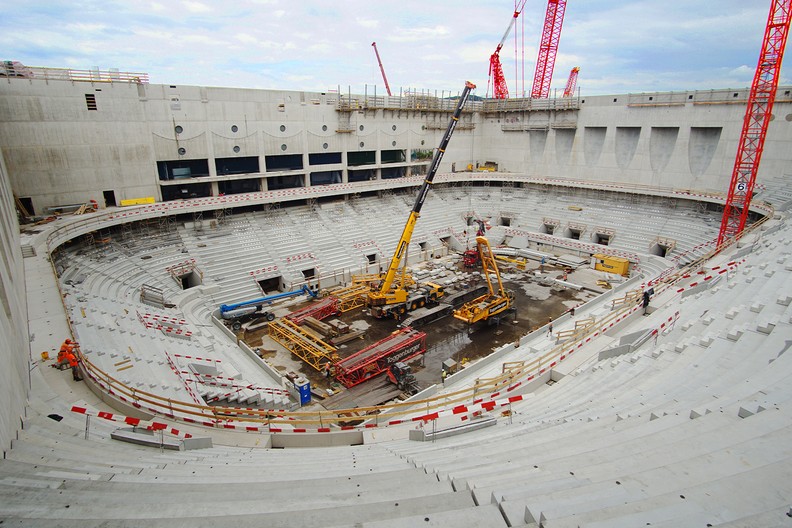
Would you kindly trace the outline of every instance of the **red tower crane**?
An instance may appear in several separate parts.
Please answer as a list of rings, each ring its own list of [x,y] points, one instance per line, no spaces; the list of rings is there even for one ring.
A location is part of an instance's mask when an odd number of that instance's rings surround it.
[[[564,92],[562,97],[572,97],[575,91],[578,75],[580,68],[578,67],[573,67],[570,72]]]
[[[509,97],[508,89],[499,56],[499,54],[517,19],[524,7],[527,0],[521,0],[515,4],[515,9],[511,20],[502,38],[495,51],[490,57],[489,78],[493,86],[493,97],[497,99],[504,99]],[[487,91],[489,94],[489,85]]]
[[[392,95],[389,85],[380,56],[377,49],[376,42],[372,42],[371,44],[374,49],[375,53],[378,63],[384,82],[385,86],[388,96]]]
[[[772,0],[757,68],[750,91],[731,181],[724,208],[720,230],[717,241],[718,248],[730,238],[742,233],[748,216],[751,198],[757,174],[778,85],[778,78],[790,26],[790,13],[792,6],[792,0]]]
[[[548,0],[545,20],[539,50],[531,95],[532,98],[548,98],[555,60],[563,22],[566,4],[566,0]]]

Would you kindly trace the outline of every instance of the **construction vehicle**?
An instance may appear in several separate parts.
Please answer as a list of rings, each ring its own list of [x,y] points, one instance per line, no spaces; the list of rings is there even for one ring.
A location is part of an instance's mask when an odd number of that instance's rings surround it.
[[[416,356],[423,354],[426,350],[426,333],[409,328],[402,328],[392,333],[385,338],[361,350],[354,354],[335,363],[335,376],[338,381],[349,388],[390,370],[391,366],[399,362],[405,362]]]
[[[412,290],[407,290],[407,296],[404,302],[400,303],[380,306],[373,306],[370,313],[377,318],[387,318],[391,317],[399,320],[408,312],[427,306],[435,306],[438,300],[446,294],[443,286],[432,282],[428,282],[420,284]]]
[[[403,328],[408,327],[416,328],[425,325],[443,318],[453,313],[453,311],[471,299],[478,297],[487,291],[486,284],[475,287],[458,292],[445,297],[434,306],[421,309],[417,309],[413,312],[405,319],[400,322],[399,326]]]
[[[421,391],[416,378],[408,365],[402,362],[397,362],[391,366],[387,373],[388,378],[398,387],[398,389],[411,395]]]
[[[371,290],[368,295],[368,305],[373,308],[371,313],[375,316],[386,316],[393,312],[405,313],[410,309],[414,309],[420,306],[421,299],[417,298],[408,299],[409,295],[405,282],[407,260],[406,256],[413,232],[430,187],[438,169],[450,139],[453,134],[464,106],[471,92],[476,86],[470,82],[466,82],[450,121],[447,129],[434,156],[429,169],[417,196],[387,270],[378,290]],[[442,289],[430,284],[418,287],[429,290],[424,290],[423,305],[433,296],[437,299],[443,295]],[[403,265],[401,284],[394,284],[399,269]],[[396,309],[383,309],[382,306],[401,305]]]
[[[509,97],[509,94],[504,73],[500,61],[499,54],[516,21],[525,5],[526,0],[515,2],[515,8],[509,24],[502,38],[495,51],[490,57],[488,91],[489,95],[489,81],[493,86],[493,97],[496,99],[505,99]]]
[[[468,249],[463,254],[463,265],[466,269],[470,269],[476,267],[480,261],[479,257],[479,253],[477,249]]]
[[[304,294],[314,298],[319,295],[305,284],[302,287],[296,290],[271,295],[243,302],[228,305],[223,303],[220,307],[220,314],[223,319],[233,321],[232,327],[235,331],[240,329],[243,323],[263,318],[269,321],[276,319],[273,313],[265,309],[266,306],[277,300]]]
[[[485,237],[478,236],[476,239],[482,265],[482,274],[486,280],[488,291],[484,294],[466,303],[454,312],[453,317],[471,324],[481,321],[495,322],[499,320],[500,314],[513,310],[514,298],[514,293],[505,289],[502,283],[495,259],[488,241]]]

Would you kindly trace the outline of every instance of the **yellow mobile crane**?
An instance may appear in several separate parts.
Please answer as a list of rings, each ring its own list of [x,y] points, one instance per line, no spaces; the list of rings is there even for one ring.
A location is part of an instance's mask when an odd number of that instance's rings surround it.
[[[406,255],[413,231],[433,179],[438,169],[446,148],[455,129],[463,108],[471,92],[476,86],[472,83],[466,82],[447,129],[435,154],[426,176],[417,196],[384,278],[378,290],[374,290],[369,293],[368,301],[372,314],[376,317],[386,317],[392,315],[400,316],[410,310],[435,301],[444,294],[441,286],[431,284],[423,285],[412,293],[407,290],[403,279],[399,285],[394,285],[394,280],[403,261],[406,266]]]
[[[503,286],[496,262],[487,238],[479,235],[476,239],[482,266],[482,272],[487,282],[488,288],[487,293],[468,302],[453,312],[454,317],[470,324],[489,319],[511,309],[514,303],[514,296],[513,292],[506,290]],[[492,274],[497,282],[497,292],[494,285]]]

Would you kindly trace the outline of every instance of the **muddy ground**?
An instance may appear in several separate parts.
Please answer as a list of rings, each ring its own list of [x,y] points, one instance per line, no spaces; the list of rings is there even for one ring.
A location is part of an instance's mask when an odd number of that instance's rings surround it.
[[[529,264],[526,270],[500,268],[505,287],[515,292],[516,315],[502,318],[499,324],[489,325],[485,322],[471,326],[450,316],[421,327],[427,335],[427,351],[423,356],[409,363],[421,387],[441,382],[442,363],[450,358],[458,362],[468,361],[483,357],[502,345],[512,342],[547,323],[549,318],[555,319],[570,309],[584,303],[597,295],[599,274],[588,268],[581,268],[568,274],[566,281],[585,287],[580,290],[547,284],[547,278],[564,279],[564,269],[548,266],[537,276],[538,266]],[[251,347],[262,349],[264,358],[283,373],[294,372],[309,378],[313,389],[342,391],[343,386],[325,377],[268,337],[265,329],[247,333],[242,337]],[[354,328],[367,329],[364,337],[340,346],[338,352],[342,358],[350,356],[364,347],[385,337],[398,328],[395,320],[380,320],[370,317],[366,310],[357,309],[337,317]]]

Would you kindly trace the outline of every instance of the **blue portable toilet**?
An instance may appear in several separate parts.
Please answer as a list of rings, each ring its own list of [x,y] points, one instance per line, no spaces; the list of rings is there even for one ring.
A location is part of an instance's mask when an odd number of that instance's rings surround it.
[[[311,402],[311,390],[310,381],[306,378],[298,378],[294,383],[295,387],[298,391],[300,396],[300,405],[303,406]]]

